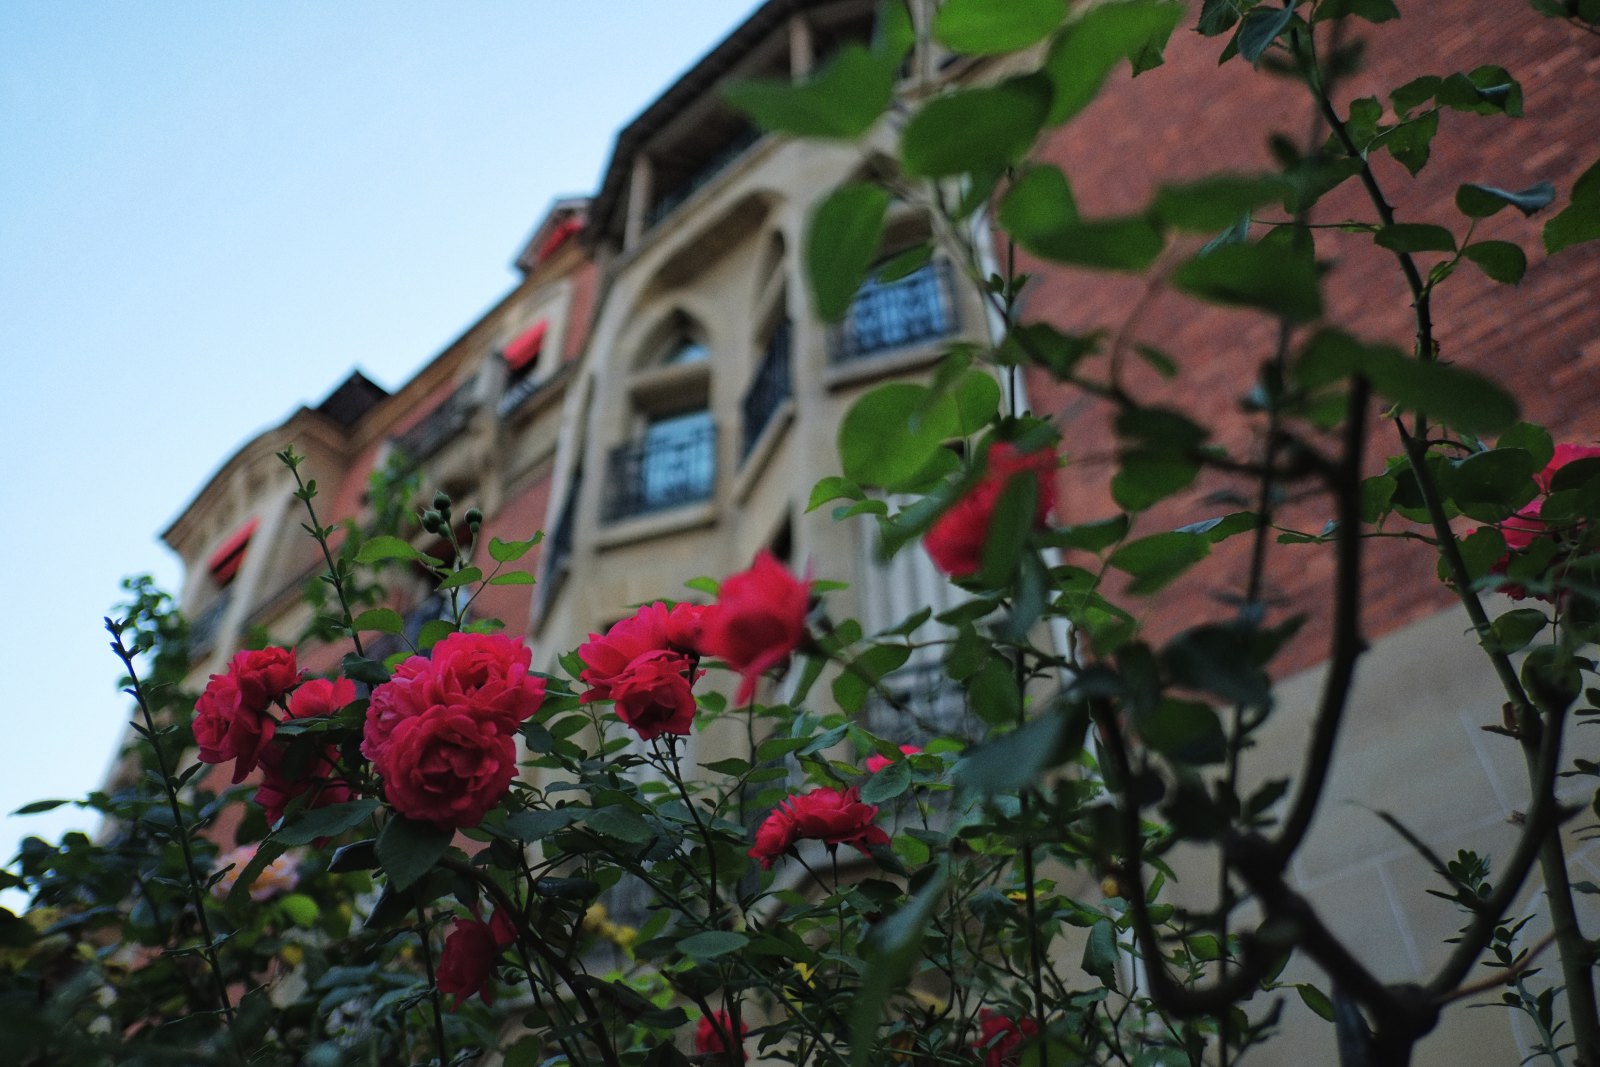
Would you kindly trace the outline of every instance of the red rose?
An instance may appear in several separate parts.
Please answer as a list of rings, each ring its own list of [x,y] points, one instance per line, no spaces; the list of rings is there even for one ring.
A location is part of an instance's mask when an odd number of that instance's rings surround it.
[[[500,734],[491,720],[485,719],[468,706],[438,705],[416,716],[398,722],[376,766],[384,781],[385,793],[390,803],[407,818],[431,822],[443,828],[472,828],[504,797],[516,772],[516,755],[513,740]]]
[[[704,642],[707,653],[717,656],[744,677],[735,701],[745,704],[753,696],[757,680],[763,672],[785,661],[803,639],[810,596],[809,582],[798,580],[767,550],[761,550],[749,570],[730,576],[722,584],[718,602],[705,616]]]
[[[873,823],[879,807],[859,801],[859,790],[855,787],[839,790],[821,786],[805,794],[789,797],[781,806],[793,822],[798,837],[819,840],[830,846],[849,844],[866,854],[870,845],[888,844],[889,836]]]
[[[250,707],[263,711],[288,693],[299,681],[299,672],[296,666],[294,650],[285,648],[268,647],[263,649],[241,651],[234,656],[229,666],[229,672],[234,675],[243,699]]]
[[[426,657],[413,656],[401,663],[390,678],[372,691],[367,713],[363,739],[359,751],[374,764],[378,764],[394,730],[403,721],[420,715],[433,705],[431,687],[431,663]]]
[[[1020,1062],[1020,1048],[1027,1039],[1039,1034],[1038,1024],[1029,1018],[1019,1021],[984,1008],[979,1015],[980,1035],[971,1047],[983,1054],[985,1067],[1012,1067]]]
[[[875,753],[866,759],[865,768],[870,774],[875,774],[898,760]],[[919,753],[923,750],[919,746],[911,745],[902,745],[898,748],[902,755],[910,755]]]
[[[695,1052],[703,1056],[721,1055],[726,1056],[729,1051],[726,1044],[726,1037],[732,1033],[733,1025],[729,1013],[725,1011],[718,1011],[712,1016],[702,1016],[697,1026],[695,1037]],[[747,1060],[742,1043],[743,1037],[748,1034],[749,1027],[741,1021],[740,1028],[741,1045],[738,1058],[741,1063]]]
[[[1552,457],[1543,470],[1533,477],[1542,492],[1548,493],[1555,473],[1568,464],[1580,459],[1600,457],[1600,446],[1591,446],[1563,443],[1555,446]]]
[[[357,696],[355,685],[351,680],[343,678],[333,680],[313,679],[300,685],[291,696],[288,705],[289,718],[303,718],[329,716],[354,702]]]
[[[435,984],[440,994],[456,996],[451,1011],[457,1010],[465,999],[478,994],[486,1005],[493,1005],[491,982],[495,963],[501,954],[514,941],[514,932],[509,920],[496,911],[489,924],[476,917],[456,920],[443,946],[435,974]]]
[[[657,650],[639,655],[608,682],[617,715],[644,740],[651,740],[663,734],[687,735],[690,731],[696,708],[688,672],[692,669],[688,658],[676,652]]]
[[[689,655],[698,656],[702,654],[706,613],[709,609],[703,605],[682,602],[675,605],[668,612],[666,623],[666,637],[669,648]]]
[[[1034,522],[1036,529],[1045,526],[1054,503],[1054,474],[1058,465],[1056,453],[1051,448],[1020,455],[1011,444],[996,442],[987,451],[984,472],[976,484],[959,500],[942,514],[925,535],[924,545],[931,559],[945,573],[956,578],[969,577],[981,570],[983,549],[987,540],[994,510],[1003,492],[1012,479],[1027,474],[1035,477],[1037,488]]]
[[[1543,495],[1533,499],[1514,514],[1497,525],[1508,551],[1490,567],[1490,573],[1505,575],[1512,561],[1512,553],[1526,550],[1543,538],[1562,539],[1564,530],[1549,525],[1542,519]],[[1568,464],[1577,460],[1600,457],[1600,447],[1564,443],[1555,446],[1551,460],[1533,479],[1542,494],[1549,494],[1554,475]],[[1529,595],[1526,586],[1514,583],[1504,583],[1499,590],[1513,599],[1520,600]],[[1469,528],[1461,536],[1470,536],[1477,530]],[[1537,594],[1539,599],[1551,600],[1548,594]]]
[[[271,741],[276,727],[276,720],[262,707],[247,703],[230,666],[230,674],[211,675],[207,686],[197,701],[193,730],[201,761],[212,765],[235,760],[233,783],[238,784],[255,768],[262,752]]]
[[[619,621],[609,628],[604,636],[591,633],[588,641],[578,649],[579,657],[585,665],[579,676],[590,688],[579,699],[584,703],[611,698],[610,682],[613,677],[625,670],[634,659],[648,652],[669,648],[669,611],[664,603],[656,602],[641,607],[634,615]]]
[[[795,823],[781,805],[768,815],[756,832],[753,846],[747,854],[757,860],[763,870],[770,870],[776,860],[792,848],[799,836]]]
[[[499,634],[453,633],[441,640],[431,652],[432,698],[437,703],[470,703],[482,713],[494,719],[500,732],[507,736],[515,733],[521,724],[537,712],[545,699],[546,685],[544,678],[529,674],[531,652],[520,638]]]
[[[305,766],[296,771],[287,766],[287,747],[273,743],[262,750],[260,757],[263,779],[253,799],[263,810],[269,825],[276,824],[291,801],[300,796],[309,794],[310,798],[304,806],[307,810],[350,801],[355,795],[350,785],[339,776],[337,770],[338,748],[328,744]]]

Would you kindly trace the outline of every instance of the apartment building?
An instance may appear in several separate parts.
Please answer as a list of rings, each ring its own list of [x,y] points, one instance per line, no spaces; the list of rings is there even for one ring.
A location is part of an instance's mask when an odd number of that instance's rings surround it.
[[[368,515],[372,477],[418,476],[425,501],[436,488],[487,515],[483,536],[547,538],[529,558],[540,584],[487,589],[473,609],[527,635],[543,667],[644,600],[693,596],[683,581],[741,570],[760,548],[851,588],[829,597],[830,609],[860,618],[869,631],[960,596],[915,547],[886,567],[873,560],[869,519],[841,522],[805,508],[812,484],[837,472],[834,441],[845,410],[870,385],[924,374],[953,341],[990,342],[995,324],[957,265],[940,257],[896,281],[867,281],[839,326],[814,315],[800,265],[806,224],[818,202],[841,182],[871,172],[893,134],[881,128],[860,142],[804,142],[759,132],[723,102],[720,89],[739,77],[804,77],[844,43],[870,39],[874,6],[864,0],[768,0],[623,129],[595,196],[555,204],[518,255],[519,284],[392,395],[359,375],[230,456],[163,536],[187,567],[181,603],[197,629],[195,679],[219,670],[244,636],[258,629],[290,641],[312,621],[299,593],[323,566],[275,452],[292,442],[321,488],[318,517],[325,523]],[[1327,804],[1294,875],[1339,934],[1385,979],[1421,978],[1460,923],[1451,905],[1426,895],[1427,865],[1371,812],[1391,809],[1441,852],[1507,850],[1524,787],[1516,747],[1480,729],[1500,716],[1496,685],[1444,591],[1403,543],[1374,547],[1388,580],[1367,591],[1365,631],[1372,642]],[[1039,156],[1068,168],[1086,215],[1109,215],[1145,202],[1154,174],[1183,177],[1265,164],[1268,132],[1306,127],[1310,116],[1282,105],[1281,85],[1238,64],[1216,74],[1217,94],[1174,96],[1171,86],[1216,61],[1217,43],[1180,29],[1162,69],[1133,81],[1121,73],[1080,119],[1039,146]],[[1600,253],[1583,247],[1533,264],[1517,291],[1463,273],[1439,292],[1446,355],[1504,377],[1563,440],[1594,441],[1591,405],[1600,389]],[[1528,83],[1528,111],[1562,107],[1541,84],[1591,77],[1596,63],[1576,34],[1528,10],[1491,17],[1466,0],[1407,6],[1411,35],[1382,35],[1350,95],[1384,92],[1417,67],[1460,70],[1509,54],[1542,76]],[[1488,138],[1439,137],[1436,163],[1416,184],[1388,172],[1398,212],[1447,202],[1454,183],[1473,180],[1515,189],[1545,179],[1566,190],[1596,152],[1600,115],[1586,102],[1566,107],[1557,137],[1506,121]],[[1236,403],[1272,344],[1270,322],[1160,298],[1139,321],[1140,340],[1206,359],[1170,401],[1198,409]],[[1060,519],[1074,523],[1115,513],[1105,488],[1112,435],[1104,413],[1035,371],[1025,381],[1031,407],[1057,416],[1072,463],[1060,473]],[[1365,335],[1406,344],[1408,301],[1385,257],[1352,244],[1328,279],[1328,303]],[[1022,313],[1075,330],[1101,325],[1138,298],[1139,282],[1024,262],[1033,277]],[[1268,778],[1298,765],[1327,635],[1314,621],[1289,652],[1277,728],[1246,760],[1247,774]],[[1498,1010],[1457,1012],[1448,1030],[1494,1062],[1527,1053],[1529,1036]],[[1326,586],[1326,553],[1287,545],[1271,555],[1272,595],[1285,603]],[[1213,614],[1228,589],[1212,573],[1179,588],[1155,633]],[[1152,530],[1214,517],[1220,484],[1205,481],[1154,513]],[[396,575],[389,596],[413,633],[440,610],[420,575]],[[896,680],[937,721],[956,724],[964,710],[938,698],[934,678],[914,662]],[[926,235],[926,220],[897,205],[881,253],[886,258]],[[902,89],[916,94],[940,77],[986,77],[979,67],[940,71],[934,57],[918,57]],[[1300,1050],[1292,1036],[1268,1050],[1273,1062],[1319,1063],[1320,1034]],[[1460,1044],[1423,1043],[1417,1063],[1460,1063]],[[1600,854],[1575,842],[1575,877],[1600,881]],[[1480,231],[1531,242],[1508,211]],[[1330,219],[1362,216],[1359,201],[1333,198],[1322,208]],[[303,663],[330,669],[342,648],[308,648]],[[982,222],[971,238],[991,256],[994,236]]]

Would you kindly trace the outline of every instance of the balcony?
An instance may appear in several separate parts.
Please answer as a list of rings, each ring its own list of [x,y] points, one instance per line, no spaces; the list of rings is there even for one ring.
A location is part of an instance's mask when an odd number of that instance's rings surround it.
[[[903,744],[923,744],[935,737],[966,738],[970,729],[964,691],[943,673],[942,665],[936,662],[920,665],[908,665],[883,678],[881,682],[901,707],[877,693],[871,694],[863,711],[864,726],[877,736]]]
[[[191,660],[198,660],[208,653],[215,647],[223,618],[231,602],[233,589],[229,586],[223,588],[208,606],[194,617],[189,626],[188,644]]]
[[[404,458],[408,470],[414,469],[440,451],[447,443],[465,430],[477,405],[473,395],[475,383],[470,381],[459,388],[415,426],[392,439],[393,446]]]
[[[790,364],[791,342],[791,322],[785,318],[777,327],[768,341],[761,365],[742,401],[743,429],[741,449],[741,462],[748,457],[763,431],[782,403],[792,395]]]
[[[652,202],[646,214],[646,228],[654,227],[679,207],[701,188],[708,184],[753,146],[763,138],[762,130],[746,125],[720,147],[702,164],[666,188]]]
[[[546,582],[558,579],[572,553],[576,506],[582,482],[581,475],[575,478],[564,502],[552,533],[549,537],[545,551],[544,569]]]
[[[535,396],[549,392],[570,377],[576,364],[568,363],[551,373],[540,376],[530,373],[508,384],[497,405],[497,415],[503,419],[522,408]]]
[[[927,264],[906,276],[890,282],[871,279],[863,284],[837,330],[831,355],[834,363],[844,363],[951,335],[957,328],[957,318],[949,263],[941,260]]]
[[[711,499],[714,487],[715,463],[715,428],[707,411],[700,410],[652,421],[642,440],[618,445],[609,453],[607,469],[608,481],[602,516],[608,523]]]

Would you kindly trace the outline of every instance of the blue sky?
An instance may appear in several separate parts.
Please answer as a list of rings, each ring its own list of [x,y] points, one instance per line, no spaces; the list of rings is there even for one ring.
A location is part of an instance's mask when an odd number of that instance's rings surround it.
[[[147,571],[175,590],[180,569],[156,537],[233,449],[331,389],[354,366],[389,388],[401,383],[512,286],[512,256],[554,197],[594,191],[616,130],[753,9],[755,0],[617,0],[593,7],[533,0],[277,2],[112,4],[73,0],[8,0],[0,6],[0,364],[5,370],[0,450],[8,465],[0,545],[13,589],[0,621],[5,683],[0,696],[8,738],[0,747],[0,814],[42,797],[79,797],[99,783],[128,715],[102,625],[124,575]],[[0,821],[0,859],[9,859],[21,835],[91,827],[88,817],[66,807],[52,814]]]

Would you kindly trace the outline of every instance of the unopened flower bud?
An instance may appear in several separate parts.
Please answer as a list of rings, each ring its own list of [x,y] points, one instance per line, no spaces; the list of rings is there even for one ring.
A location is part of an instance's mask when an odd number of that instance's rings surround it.
[[[426,532],[436,534],[441,532],[443,528],[443,520],[439,513],[429,509],[422,514],[421,521],[422,527]]]
[[[469,527],[475,529],[482,525],[484,518],[482,511],[478,508],[474,507],[469,509],[465,514],[465,520]]]
[[[450,509],[451,501],[450,497],[442,491],[437,491],[433,498],[432,505],[434,509],[447,516]]]

